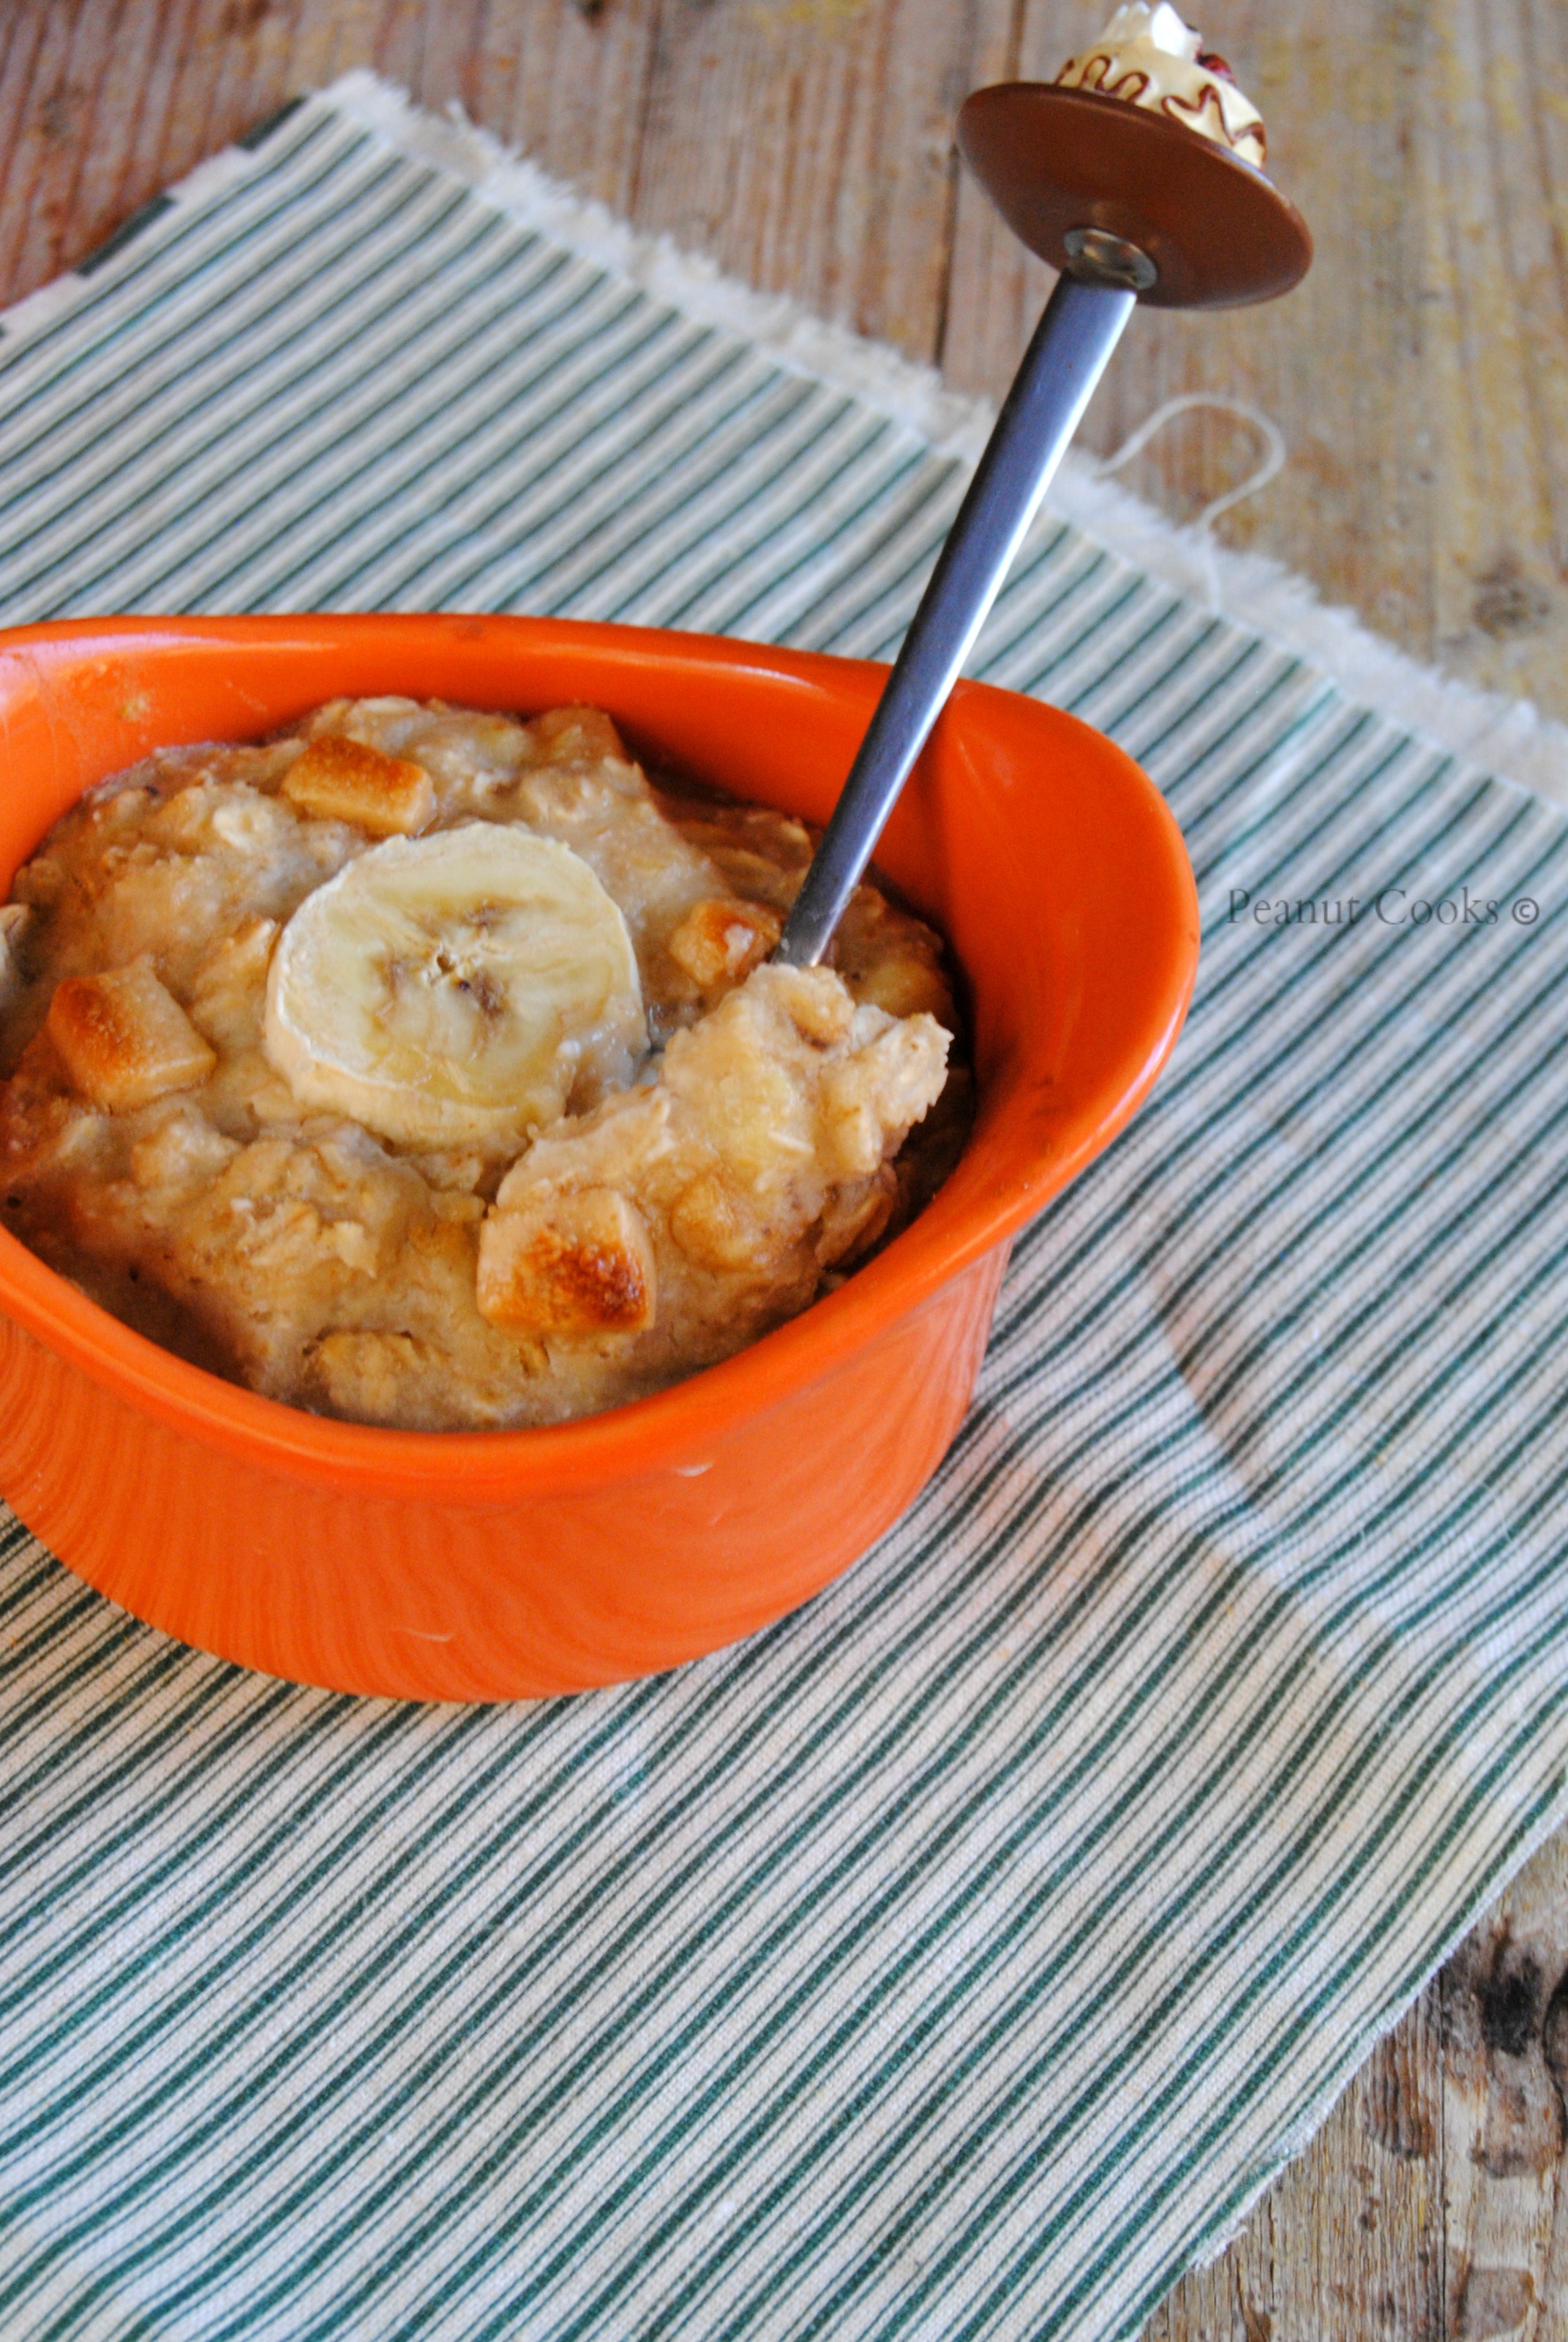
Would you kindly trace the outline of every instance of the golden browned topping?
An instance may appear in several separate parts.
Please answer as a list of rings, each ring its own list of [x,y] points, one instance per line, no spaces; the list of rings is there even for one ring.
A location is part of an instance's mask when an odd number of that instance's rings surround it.
[[[207,1079],[217,1059],[145,960],[99,976],[65,977],[53,991],[45,1028],[75,1086],[98,1106],[114,1112],[142,1106],[169,1092],[190,1088]]]
[[[345,736],[323,734],[312,740],[284,777],[283,795],[305,812],[324,819],[350,822],[377,836],[414,834],[427,826],[435,813],[435,789],[430,775],[416,762],[391,756]]]
[[[642,1332],[654,1317],[655,1264],[647,1229],[634,1206],[612,1187],[595,1187],[562,1195],[538,1196],[507,1213],[492,1216],[482,1231],[476,1288],[479,1309],[493,1324],[526,1332],[540,1340]]]
[[[752,1336],[805,1306],[824,1268],[845,1258],[887,1220],[896,1196],[889,1161],[942,1090],[950,1036],[927,1015],[898,1023],[873,1006],[857,1006],[834,972],[765,966],[695,1026],[673,1036],[654,1082],[610,1097],[594,1114],[545,1131],[507,1175],[480,1236],[479,1302],[486,1315],[544,1331],[532,1296],[552,1274],[550,1242],[602,1244],[640,1303],[625,1328],[645,1335],[656,1326],[660,1347],[705,1363],[728,1353],[737,1326]],[[604,1208],[610,1196],[626,1208],[612,1224]]]
[[[934,1191],[966,1128],[964,1076],[944,1072],[955,1017],[937,938],[874,886],[857,890],[828,968],[790,971],[766,961],[813,848],[804,826],[765,809],[653,787],[601,712],[564,707],[531,721],[398,698],[331,702],[275,743],[167,751],[94,793],[65,816],[22,870],[0,921],[0,1202],[9,1228],[140,1331],[272,1397],[365,1422],[434,1430],[553,1423],[639,1396],[724,1357],[804,1307]]]

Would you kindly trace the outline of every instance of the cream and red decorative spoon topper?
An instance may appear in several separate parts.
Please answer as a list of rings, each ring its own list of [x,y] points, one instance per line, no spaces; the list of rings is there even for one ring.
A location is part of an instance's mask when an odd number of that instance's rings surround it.
[[[1154,276],[1133,286],[1150,306],[1225,307],[1273,298],[1290,290],[1307,273],[1312,240],[1301,215],[1263,172],[1266,144],[1263,120],[1221,59],[1207,51],[1167,0],[1150,5],[1120,7],[1098,42],[1069,62],[1054,84],[1013,83],[981,89],[965,101],[957,124],[958,148],[1020,240],[1056,267],[1082,274],[1079,253],[1085,231],[1115,236],[1145,256]]]
[[[1201,36],[1186,25],[1170,0],[1134,0],[1118,9],[1096,43],[1064,65],[1054,86],[1086,89],[1158,112],[1223,145],[1260,169],[1266,163],[1266,135],[1262,115],[1239,88],[1224,59],[1203,49]]]

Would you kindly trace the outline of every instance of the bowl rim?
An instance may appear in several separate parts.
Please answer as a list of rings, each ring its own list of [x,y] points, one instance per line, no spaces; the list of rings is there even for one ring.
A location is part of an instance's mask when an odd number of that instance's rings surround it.
[[[657,1469],[696,1475],[733,1426],[761,1418],[918,1313],[952,1282],[1005,1243],[1112,1140],[1143,1103],[1176,1042],[1191,998],[1197,964],[1197,896],[1182,835],[1159,790],[1123,750],[1066,711],[965,677],[957,684],[938,725],[944,731],[1011,709],[1073,726],[1136,777],[1164,842],[1167,873],[1189,896],[1191,917],[1173,944],[1162,1017],[1137,1073],[1081,1124],[1074,1143],[1041,1154],[1032,1174],[985,1201],[952,1198],[952,1179],[887,1248],[797,1316],[726,1359],[649,1396],[563,1424],[490,1431],[404,1431],[319,1416],[230,1383],[170,1353],[115,1318],[0,1227],[0,1314],[133,1408],[230,1456],[305,1482],[486,1507],[644,1476]],[[0,663],[35,646],[164,648],[288,640],[304,634],[505,626],[593,650],[597,646],[814,684],[871,704],[889,669],[884,665],[725,637],[595,622],[438,612],[70,619],[0,631]]]

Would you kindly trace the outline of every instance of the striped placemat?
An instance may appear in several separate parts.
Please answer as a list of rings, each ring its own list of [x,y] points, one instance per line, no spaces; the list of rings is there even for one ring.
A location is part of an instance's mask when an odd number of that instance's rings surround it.
[[[566,1701],[472,1711],[350,1701],[251,1676],[165,1641],[90,1595],[13,1525],[1,1541],[0,2333],[32,2337],[1122,2337],[1232,2225],[1479,1907],[1563,1807],[1568,1746],[1563,1413],[1568,1402],[1568,957],[1563,817],[1346,696],[1323,670],[1176,594],[1056,519],[1038,527],[982,646],[984,673],[1064,704],[1116,736],[1169,792],[1199,871],[1207,940],[1193,1019],[1154,1104],[1020,1244],[977,1402],[940,1477],[874,1555],[806,1610],[746,1646],[660,1679]],[[962,486],[962,458],[811,359],[811,329],[758,306],[758,338],[719,322],[725,292],[507,171],[358,81],[307,103],[203,172],[80,275],[7,315],[0,339],[0,616],[124,610],[461,606],[683,624],[873,656],[894,646]]]

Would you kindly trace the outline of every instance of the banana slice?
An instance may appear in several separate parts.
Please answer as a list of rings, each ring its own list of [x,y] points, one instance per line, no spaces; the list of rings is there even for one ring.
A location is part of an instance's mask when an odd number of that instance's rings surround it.
[[[475,821],[416,839],[395,837],[366,851],[302,902],[282,934],[268,973],[265,1052],[304,1108],[339,1112],[405,1146],[504,1145],[560,1116],[581,1077],[586,1090],[624,1082],[647,1042],[637,967],[624,915],[577,853],[518,827]]]

